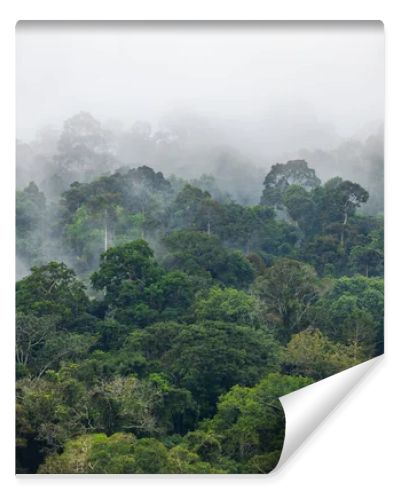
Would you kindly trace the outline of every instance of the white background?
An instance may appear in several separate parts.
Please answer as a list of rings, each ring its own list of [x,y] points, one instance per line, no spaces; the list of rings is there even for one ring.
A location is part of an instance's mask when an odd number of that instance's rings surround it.
[[[140,2],[72,0],[66,1],[37,0],[17,1],[8,4],[2,3],[0,19],[0,42],[2,75],[0,79],[0,153],[1,157],[0,198],[1,205],[0,282],[2,286],[1,308],[0,369],[0,454],[1,498],[34,500],[84,498],[106,499],[124,497],[174,499],[246,498],[297,499],[398,499],[400,494],[399,475],[400,426],[399,394],[400,351],[397,313],[400,281],[398,259],[400,247],[399,242],[400,128],[399,123],[400,109],[400,18],[394,1],[338,0],[334,2],[281,0],[277,2],[242,0],[151,1]],[[14,69],[14,26],[18,19],[300,19],[382,20],[385,24],[387,61],[386,144],[386,354],[384,361],[371,372],[340,406],[294,455],[280,472],[268,476],[196,477],[161,476],[137,477],[14,477],[14,382],[13,363],[14,341],[13,332],[14,286],[14,146],[15,132]]]

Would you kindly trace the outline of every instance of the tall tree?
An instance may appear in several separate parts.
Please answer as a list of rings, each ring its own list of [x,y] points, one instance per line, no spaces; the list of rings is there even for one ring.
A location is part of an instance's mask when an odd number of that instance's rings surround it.
[[[254,278],[255,274],[254,270],[250,262],[245,258],[241,252],[229,250],[223,247],[220,241],[216,236],[207,234],[206,232],[182,230],[172,232],[165,237],[163,241],[168,251],[165,261],[167,268],[178,269],[182,270],[191,275],[199,276],[206,281],[212,279],[224,284],[235,286],[240,288],[248,286]]]
[[[89,300],[85,292],[85,287],[82,282],[78,280],[73,270],[68,268],[64,263],[52,262],[46,265],[32,268],[31,274],[16,283],[16,304],[17,310],[27,314],[32,314],[38,316],[56,316],[58,319],[58,324],[66,328],[72,328],[77,325],[83,320],[91,321],[89,317],[84,317],[88,309]]]
[[[270,323],[276,328],[280,339],[284,344],[289,340],[291,335],[299,331],[306,320],[307,313],[312,305],[318,299],[318,285],[315,270],[310,266],[299,261],[285,258],[280,258],[275,261],[273,265],[266,270],[264,274],[257,279],[254,285],[254,291],[266,305]]]
[[[260,204],[275,207],[281,209],[283,208],[283,197],[288,188],[293,184],[301,186],[309,191],[319,186],[321,182],[315,173],[314,169],[309,168],[307,162],[303,160],[288,161],[286,164],[276,164],[272,166],[270,171],[265,178],[264,183],[264,190],[261,197]]]

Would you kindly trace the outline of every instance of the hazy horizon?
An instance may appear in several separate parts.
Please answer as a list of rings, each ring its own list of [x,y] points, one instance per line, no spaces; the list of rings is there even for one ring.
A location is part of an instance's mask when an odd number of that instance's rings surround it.
[[[17,139],[30,142],[40,129],[49,126],[60,129],[67,118],[81,111],[88,111],[105,126],[128,129],[137,121],[149,122],[153,131],[183,127],[187,121],[196,123],[195,132],[215,144],[234,147],[253,160],[267,159],[302,149],[333,149],[349,138],[365,139],[382,125],[384,118],[384,47],[383,26],[379,22],[315,23],[219,23],[132,22],[114,23],[22,22],[17,25],[16,49],[17,111]]]

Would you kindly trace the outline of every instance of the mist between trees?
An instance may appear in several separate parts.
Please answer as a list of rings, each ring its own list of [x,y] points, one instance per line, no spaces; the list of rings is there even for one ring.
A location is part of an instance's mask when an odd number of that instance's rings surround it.
[[[263,473],[271,471],[279,459],[284,437],[284,414],[277,398],[383,352],[383,152],[381,131],[361,141],[346,141],[331,151],[301,151],[290,157],[281,154],[274,163],[264,164],[214,139],[208,148],[204,124],[185,122],[153,133],[149,125],[138,123],[128,130],[104,127],[87,112],[68,118],[60,132],[48,129],[30,144],[17,142],[16,232],[17,236],[17,471],[22,472],[65,473]]]

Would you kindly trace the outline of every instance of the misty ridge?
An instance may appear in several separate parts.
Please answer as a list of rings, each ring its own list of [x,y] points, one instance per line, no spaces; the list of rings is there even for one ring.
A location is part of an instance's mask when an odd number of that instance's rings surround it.
[[[308,169],[313,170],[322,183],[337,177],[359,184],[368,192],[368,201],[357,206],[357,211],[367,216],[383,216],[383,127],[377,125],[376,132],[345,140],[335,136],[329,126],[323,125],[319,131],[322,147],[314,148],[315,140],[307,141],[307,132],[296,141],[291,141],[290,131],[286,132],[287,148],[283,131],[281,140],[272,144],[266,131],[264,145],[262,135],[250,137],[247,129],[242,134],[238,127],[188,113],[167,114],[156,129],[146,122],[138,121],[128,128],[115,121],[101,122],[89,113],[83,111],[65,120],[61,128],[45,127],[38,131],[34,140],[26,143],[17,139],[16,150],[17,218],[17,279],[28,273],[31,266],[45,263],[51,260],[64,261],[84,277],[98,265],[99,254],[111,246],[144,237],[161,256],[166,251],[160,241],[169,230],[194,226],[179,211],[185,203],[193,204],[193,198],[206,199],[205,205],[218,205],[198,210],[219,210],[223,207],[254,207],[271,204],[263,200],[264,180],[275,164],[283,165],[293,161],[304,160]],[[301,233],[299,222],[292,219],[285,207],[275,206],[274,219]],[[236,242],[229,235],[221,239],[224,245],[250,253],[249,241]],[[212,224],[205,222],[201,230],[213,234]],[[78,241],[83,231],[85,242]],[[173,223],[168,221],[173,211]],[[187,192],[188,186],[197,191]],[[304,137],[304,148],[299,144]]]
[[[262,182],[273,163],[283,163],[296,159],[304,159],[323,181],[333,176],[339,176],[363,184],[370,192],[370,199],[365,210],[375,213],[382,212],[383,160],[383,126],[376,126],[376,132],[359,139],[338,140],[337,148],[299,148],[295,151],[286,152],[282,149],[272,155],[256,146],[254,150],[244,153],[246,138],[226,137],[216,123],[193,114],[170,115],[161,122],[161,128],[154,131],[149,123],[139,121],[124,129],[121,124],[114,122],[104,125],[88,113],[82,112],[65,121],[63,128],[45,127],[38,131],[36,139],[29,142],[17,141],[16,153],[17,169],[17,189],[24,189],[32,180],[50,198],[59,196],[73,181],[88,182],[101,175],[108,174],[122,167],[147,165],[162,172],[167,177],[172,175],[188,181],[205,175],[213,177],[216,185],[241,204],[257,204],[262,191]]]

